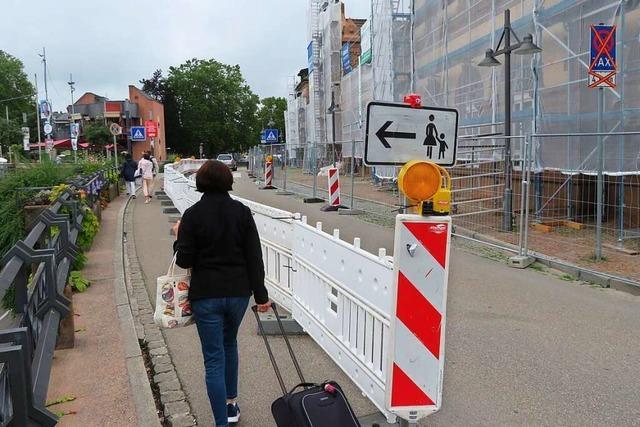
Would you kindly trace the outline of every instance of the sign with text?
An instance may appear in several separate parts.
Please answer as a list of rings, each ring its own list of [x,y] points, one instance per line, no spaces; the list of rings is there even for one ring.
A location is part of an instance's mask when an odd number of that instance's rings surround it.
[[[591,25],[590,64],[588,72],[589,76],[589,88],[607,87],[612,88],[616,88],[616,75],[617,71],[616,54],[616,25]]]
[[[360,30],[361,40],[361,49],[360,64],[365,64],[371,62],[372,56],[371,30],[371,20],[367,20],[362,26]]]
[[[24,151],[28,151],[30,150],[30,146],[29,142],[30,138],[30,131],[29,127],[22,127],[21,130],[23,137],[23,147]]]
[[[39,104],[40,118],[44,120],[47,120],[51,117],[52,111],[51,103],[49,101],[45,100],[41,100]]]
[[[77,149],[78,145],[77,145],[79,134],[79,124],[75,123],[71,123],[70,126],[70,134],[72,149],[73,151],[77,151]]]
[[[429,160],[442,166],[454,166],[456,159],[457,136],[458,126],[458,110],[447,108],[426,107],[414,108],[407,104],[380,102],[375,101],[368,104],[365,143],[365,151],[364,162],[368,165],[389,165],[400,166],[411,160]]]
[[[145,126],[147,135],[149,138],[153,138],[157,137],[158,133],[157,125],[155,121],[151,120],[146,120],[145,122]]]

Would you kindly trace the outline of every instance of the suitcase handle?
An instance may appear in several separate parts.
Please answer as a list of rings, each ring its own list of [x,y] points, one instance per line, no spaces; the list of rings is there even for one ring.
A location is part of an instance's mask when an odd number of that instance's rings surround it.
[[[257,310],[257,305],[252,306],[252,307],[258,326],[260,333],[262,336],[270,359],[275,371],[277,379],[284,395],[288,393],[280,371],[267,338]],[[277,310],[276,304],[272,302],[271,308],[273,309],[279,328],[280,332],[283,337],[297,373],[302,384],[308,384],[305,380],[302,371],[286,334]]]

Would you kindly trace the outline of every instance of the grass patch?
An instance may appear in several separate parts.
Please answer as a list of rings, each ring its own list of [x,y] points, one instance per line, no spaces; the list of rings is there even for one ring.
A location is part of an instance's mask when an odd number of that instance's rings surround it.
[[[529,266],[530,269],[540,272],[545,272],[547,271],[546,267],[543,264],[536,262]]]

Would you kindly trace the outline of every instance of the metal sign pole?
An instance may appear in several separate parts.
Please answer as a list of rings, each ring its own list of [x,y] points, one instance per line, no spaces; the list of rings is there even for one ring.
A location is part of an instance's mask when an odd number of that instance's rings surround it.
[[[117,149],[116,135],[113,135],[113,145],[114,161],[114,165],[117,169],[118,166],[118,162]]]
[[[599,87],[598,92],[598,116],[597,129],[599,136],[598,135],[597,158],[597,196],[596,219],[596,238],[595,257],[597,261],[600,261],[602,256],[602,227],[603,205],[603,138],[602,134],[603,130],[604,91],[604,87]]]
[[[356,215],[361,214],[364,212],[354,208],[354,203],[355,165],[355,140],[352,140],[351,147],[352,145],[351,151],[351,155],[350,168],[351,166],[350,176],[351,184],[350,205],[348,209],[339,209],[338,213],[341,215]]]

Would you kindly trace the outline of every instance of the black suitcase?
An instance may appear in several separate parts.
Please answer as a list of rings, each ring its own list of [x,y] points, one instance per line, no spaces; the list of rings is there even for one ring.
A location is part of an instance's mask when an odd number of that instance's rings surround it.
[[[320,384],[306,382],[282,324],[275,303],[272,308],[293,363],[301,382],[288,392],[286,388],[257,311],[257,306],[252,307],[257,321],[260,333],[263,338],[278,381],[284,395],[272,403],[271,412],[278,427],[361,427],[341,387],[335,381],[328,381]]]

